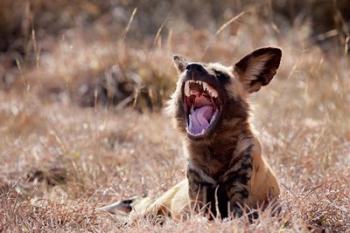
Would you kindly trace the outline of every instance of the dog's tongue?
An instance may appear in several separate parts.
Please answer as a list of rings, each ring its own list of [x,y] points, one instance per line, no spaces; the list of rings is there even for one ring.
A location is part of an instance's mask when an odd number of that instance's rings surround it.
[[[209,126],[210,119],[212,118],[213,112],[213,107],[209,105],[205,105],[203,106],[198,108],[194,110],[192,110],[189,116],[189,126],[188,128],[190,133],[194,135],[196,135],[201,134],[203,130],[207,129]]]

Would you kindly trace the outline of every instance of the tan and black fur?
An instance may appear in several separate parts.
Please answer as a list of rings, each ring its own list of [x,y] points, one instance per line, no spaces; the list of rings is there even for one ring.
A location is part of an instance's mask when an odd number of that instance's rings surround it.
[[[174,56],[174,61],[180,74],[176,89],[169,104],[169,112],[174,116],[176,127],[183,135],[184,153],[188,157],[187,178],[154,200],[147,198],[136,199],[132,201],[123,202],[103,208],[104,210],[111,211],[127,206],[126,210],[131,211],[130,218],[141,215],[166,215],[175,218],[181,217],[186,210],[202,211],[212,217],[221,217],[240,216],[244,210],[250,210],[266,205],[271,201],[278,198],[280,191],[279,186],[274,174],[262,155],[260,143],[251,129],[249,121],[249,105],[246,100],[250,93],[255,92],[270,82],[278,69],[281,57],[281,50],[276,48],[261,48],[244,57],[232,67],[228,67],[218,64],[210,64],[188,62],[182,57]],[[194,77],[200,76],[209,79],[214,79],[222,100],[222,109],[219,121],[209,135],[199,139],[192,138],[186,134],[186,124],[182,98],[183,82],[188,77]],[[191,71],[187,68],[192,64]]]

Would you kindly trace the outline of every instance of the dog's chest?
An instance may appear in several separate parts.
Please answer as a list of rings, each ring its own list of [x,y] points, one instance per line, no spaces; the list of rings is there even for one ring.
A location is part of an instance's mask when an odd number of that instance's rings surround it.
[[[202,146],[198,145],[194,146],[190,146],[189,151],[189,159],[199,168],[204,172],[214,179],[218,179],[227,170],[234,155],[234,146],[231,144],[227,145],[218,145]]]

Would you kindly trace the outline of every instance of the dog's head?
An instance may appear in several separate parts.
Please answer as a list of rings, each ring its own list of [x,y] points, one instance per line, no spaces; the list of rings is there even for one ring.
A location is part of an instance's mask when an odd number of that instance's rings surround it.
[[[180,74],[176,90],[172,97],[169,108],[175,115],[178,128],[182,131],[187,133],[188,137],[193,140],[198,140],[208,138],[216,132],[224,129],[222,121],[248,117],[248,106],[246,100],[247,94],[258,91],[263,86],[268,84],[276,73],[280,63],[282,53],[280,49],[267,47],[256,50],[244,57],[232,67],[229,67],[213,63],[190,62],[180,56],[174,56],[174,62]]]

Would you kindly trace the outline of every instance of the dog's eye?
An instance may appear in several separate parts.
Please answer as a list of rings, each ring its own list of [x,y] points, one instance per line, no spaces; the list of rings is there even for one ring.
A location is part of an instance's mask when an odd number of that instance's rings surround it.
[[[221,83],[225,84],[229,82],[230,81],[230,77],[229,75],[224,73],[220,71],[215,71],[215,74],[217,78]]]

